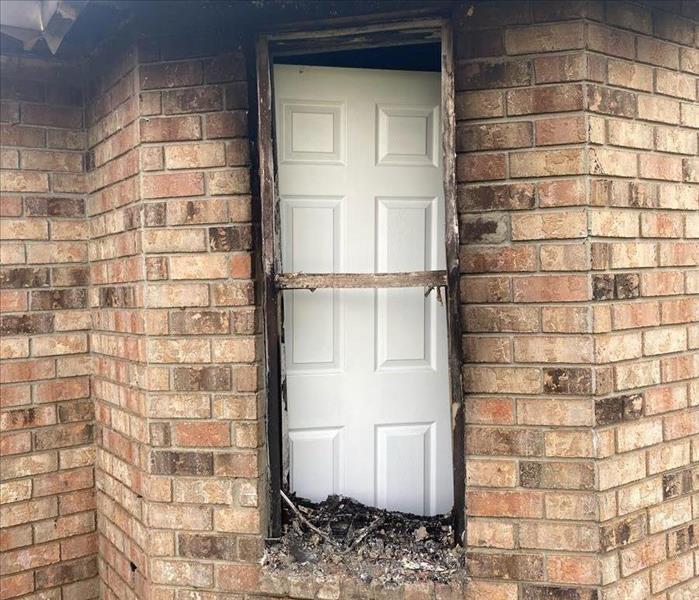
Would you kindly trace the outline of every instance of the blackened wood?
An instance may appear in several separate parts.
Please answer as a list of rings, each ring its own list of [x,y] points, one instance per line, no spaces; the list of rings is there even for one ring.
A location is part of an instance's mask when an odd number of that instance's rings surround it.
[[[267,38],[262,37],[257,40],[256,53],[257,74],[259,185],[261,204],[261,225],[263,282],[262,305],[264,317],[265,355],[265,375],[267,406],[266,417],[268,476],[269,495],[268,500],[270,521],[269,532],[271,537],[281,537],[281,514],[282,424],[281,371],[279,332],[280,324],[278,298],[274,283],[279,261],[277,249],[278,221],[275,187],[271,64],[269,56]]]
[[[454,0],[450,2],[431,2],[429,6],[418,9],[402,9],[396,12],[379,12],[337,17],[320,18],[290,22],[262,32],[268,37],[271,46],[276,40],[305,38],[311,36],[320,36],[329,38],[326,48],[329,52],[333,47],[332,42],[335,37],[374,31],[380,31],[387,32],[399,30],[431,29],[439,34],[442,18],[451,13],[454,8]]]
[[[455,164],[456,160],[455,136],[456,128],[454,98],[455,92],[453,51],[453,31],[451,21],[446,18],[442,23],[442,42],[441,46],[442,62],[442,140],[444,179],[445,217],[445,235],[447,270],[447,321],[449,352],[449,375],[451,396],[452,438],[454,498],[453,512],[455,532],[455,538],[463,544],[465,532],[465,498],[466,488],[465,451],[465,421],[464,402],[461,375],[462,363],[462,335],[460,309],[459,229],[456,190]]]
[[[305,289],[312,290],[326,288],[394,288],[417,287],[432,287],[445,286],[447,282],[447,274],[445,270],[429,271],[389,273],[333,273],[313,274],[300,272],[296,273],[279,273],[276,277],[277,288],[281,290],[288,289]]]
[[[349,50],[406,45],[412,45],[422,43],[438,43],[439,37],[432,29],[385,31],[358,33],[340,36],[332,39],[332,51]],[[328,51],[328,37],[311,37],[300,39],[279,40],[275,42],[271,49],[275,56],[288,55],[298,55]]]

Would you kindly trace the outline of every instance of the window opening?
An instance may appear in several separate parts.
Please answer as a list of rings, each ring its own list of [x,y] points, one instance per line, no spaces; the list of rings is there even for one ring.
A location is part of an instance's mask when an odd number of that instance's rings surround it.
[[[281,498],[292,506],[290,489],[319,501],[334,493],[359,498],[366,504],[420,514],[436,514],[453,508],[453,523],[459,536],[463,531],[463,419],[460,379],[460,328],[458,320],[458,237],[454,196],[453,97],[450,30],[444,25],[436,30],[443,47],[430,43],[322,52],[316,47],[295,55],[282,44],[282,56],[270,60],[275,41],[263,38],[258,45],[259,132],[265,286],[271,527],[272,537],[280,533]],[[424,173],[432,173],[431,188],[419,189]],[[347,432],[359,423],[363,433]],[[425,411],[439,402],[442,410]],[[344,405],[344,414],[338,416],[337,404]],[[276,147],[267,143],[273,131]],[[364,451],[364,459],[348,458]],[[366,400],[352,402],[353,394]]]

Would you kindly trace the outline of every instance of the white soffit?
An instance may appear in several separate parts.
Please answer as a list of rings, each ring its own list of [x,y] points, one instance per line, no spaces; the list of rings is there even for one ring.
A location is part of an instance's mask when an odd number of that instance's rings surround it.
[[[88,0],[1,0],[0,5],[0,32],[21,41],[25,50],[31,50],[38,40],[43,38],[52,53],[56,52],[66,34],[70,29]]]

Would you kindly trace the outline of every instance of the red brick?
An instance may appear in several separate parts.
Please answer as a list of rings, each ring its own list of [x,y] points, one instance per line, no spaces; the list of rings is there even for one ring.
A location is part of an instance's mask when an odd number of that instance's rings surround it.
[[[458,181],[482,181],[504,179],[506,175],[505,159],[505,155],[501,154],[481,154],[477,155],[457,155],[456,175]]]
[[[539,200],[540,207],[568,206],[582,205],[587,204],[586,190],[582,179],[557,179],[559,180],[544,181],[537,184]]]
[[[30,571],[0,578],[0,599],[5,600],[28,594],[34,590],[34,581],[33,572]]]
[[[510,154],[510,177],[542,177],[564,175],[574,175],[584,173],[584,154],[582,150],[576,149],[563,149],[559,150],[547,150],[524,152],[514,152]]]
[[[203,195],[204,191],[203,173],[194,173],[165,174],[159,175],[147,175],[143,177],[143,193],[145,198],[161,198]]]
[[[71,129],[79,129],[82,124],[82,109],[77,107],[64,107],[51,105],[33,104],[24,104],[22,110],[22,122],[26,124],[35,125],[40,125]]]
[[[508,115],[519,115],[539,113],[549,113],[583,110],[583,100],[582,87],[577,84],[562,84],[557,85],[511,90],[507,91],[507,109]]]
[[[656,96],[644,95],[639,95],[638,100],[638,118],[646,120],[655,121],[673,124],[679,123],[680,111],[680,106],[678,101]]]
[[[536,270],[536,260],[535,249],[530,246],[499,247],[494,246],[482,248],[463,247],[460,256],[462,271],[471,273],[480,272],[511,272],[532,271]]]
[[[491,150],[495,149],[528,147],[532,145],[532,127],[530,123],[522,122],[518,123],[506,123],[475,125],[462,126],[457,129],[457,151]]]
[[[216,580],[220,589],[227,591],[256,591],[259,589],[260,569],[259,565],[242,564],[232,563],[230,564],[222,564],[216,566]]]
[[[581,48],[583,47],[583,22],[578,22],[561,23],[506,29],[505,46],[508,54],[525,54],[557,51]]]
[[[657,93],[689,100],[694,101],[696,97],[696,78],[691,76],[661,69],[656,69],[655,89]]]
[[[640,62],[644,62],[666,67],[670,69],[679,69],[679,52],[678,47],[656,39],[647,37],[637,37],[637,58]]]
[[[531,307],[469,307],[464,310],[464,330],[472,332],[533,332],[538,331],[540,327],[538,311]]]
[[[212,114],[207,116],[205,120],[206,136],[209,139],[226,138],[245,137],[248,133],[248,127],[246,115],[245,111],[232,111]]]
[[[512,60],[508,61],[471,62],[459,65],[455,75],[457,90],[475,90],[510,87],[530,84],[532,75],[530,62],[525,60]]]
[[[455,110],[457,119],[470,119],[500,117],[504,115],[504,97],[502,92],[497,90],[483,90],[485,91],[463,92],[457,93],[455,99]]]
[[[140,123],[140,133],[142,142],[176,141],[193,140],[201,139],[202,131],[200,117],[196,116],[180,116],[178,117],[154,118],[142,119]]]
[[[163,97],[163,110],[165,114],[172,114],[194,112],[204,112],[217,111],[223,109],[223,100],[221,87],[201,87],[172,91],[164,92]]]
[[[510,424],[514,423],[514,405],[511,399],[507,398],[481,398],[473,397],[467,406],[465,418],[467,423],[504,424]]]
[[[514,302],[558,302],[585,301],[590,299],[590,285],[587,276],[581,275],[562,275],[560,276],[534,276],[523,278],[517,278],[513,280]]]
[[[661,155],[653,155],[641,154],[639,157],[639,173],[641,177],[649,179],[657,179],[675,181],[682,181],[682,163],[680,158],[676,157]]]
[[[516,214],[512,216],[512,240],[546,239],[569,239],[585,237],[587,233],[587,219],[585,213],[578,211],[564,211],[557,212],[548,211],[532,214]]]
[[[4,171],[0,183],[0,191],[5,192],[49,192],[48,175],[45,173],[41,173],[17,171]]]
[[[582,80],[585,76],[585,66],[582,54],[574,53],[576,54],[535,57],[534,62],[535,79],[537,83],[555,83]]]
[[[600,24],[594,23],[588,23],[588,49],[609,55],[632,59],[635,53],[635,42],[633,34],[617,29],[610,28]]]
[[[469,515],[474,516],[529,518],[543,518],[543,495],[539,492],[515,491],[502,492],[498,491],[472,491],[467,494],[467,511]]]
[[[652,68],[647,66],[636,63],[610,59],[608,63],[608,76],[610,85],[651,92],[653,87],[653,75]]]
[[[226,446],[230,446],[231,442],[230,435],[230,425],[225,422],[202,422],[176,423],[174,427],[175,437],[178,445],[189,447]]]
[[[0,454],[5,455],[26,453],[31,450],[31,432],[19,432],[14,434],[5,433],[0,441]]]
[[[543,119],[535,121],[536,141],[536,145],[558,145],[583,143],[586,139],[586,130],[584,118],[577,116],[571,117],[548,119]]]
[[[45,130],[38,127],[29,127],[21,125],[0,125],[0,137],[4,146],[44,147],[46,138]]]

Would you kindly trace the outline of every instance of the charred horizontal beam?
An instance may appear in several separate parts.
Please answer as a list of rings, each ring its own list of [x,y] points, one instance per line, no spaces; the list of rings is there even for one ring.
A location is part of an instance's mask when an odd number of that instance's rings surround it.
[[[331,273],[315,274],[298,272],[278,274],[276,278],[276,286],[278,290],[301,289],[313,290],[327,288],[389,288],[430,287],[445,286],[447,282],[447,274],[445,270],[386,273]]]
[[[366,33],[332,39],[332,51],[351,49],[355,50],[360,49],[393,46],[409,45],[438,42],[440,37],[431,30],[422,30],[418,31],[382,32]],[[325,36],[315,38],[280,40],[272,43],[271,50],[275,56],[310,54],[328,50],[329,41]]]

